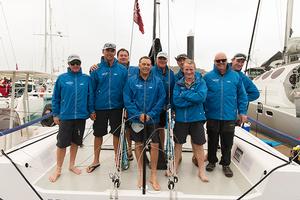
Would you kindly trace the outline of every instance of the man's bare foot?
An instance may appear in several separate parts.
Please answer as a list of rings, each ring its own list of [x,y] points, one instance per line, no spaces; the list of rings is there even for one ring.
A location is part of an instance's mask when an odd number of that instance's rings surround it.
[[[138,177],[138,182],[137,186],[138,188],[142,188],[143,184],[142,183],[142,177]]]
[[[156,179],[157,178],[150,178],[150,181],[149,181],[155,191],[159,191],[160,190],[160,186]]]
[[[209,180],[207,176],[206,176],[204,172],[199,172],[199,174],[198,175],[202,182],[209,182]]]
[[[69,170],[77,175],[79,175],[83,172],[78,168],[77,169],[74,165],[73,167],[69,167]]]
[[[49,177],[49,181],[54,183],[60,176],[61,174],[61,168],[57,168],[55,172]]]

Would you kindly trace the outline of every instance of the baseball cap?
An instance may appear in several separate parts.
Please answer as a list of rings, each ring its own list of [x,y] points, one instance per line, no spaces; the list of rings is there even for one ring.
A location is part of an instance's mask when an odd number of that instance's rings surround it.
[[[116,45],[112,43],[105,43],[103,47],[103,50],[108,49],[116,49]]]
[[[175,58],[177,61],[181,58],[185,58],[185,59],[189,57],[185,54],[180,54],[176,57]]]
[[[71,54],[68,58],[67,61],[68,59],[68,63],[69,63],[75,60],[79,60],[81,63],[81,60],[79,56],[75,54]]]
[[[157,54],[157,58],[162,57],[168,59],[168,56],[166,52],[160,52]]]
[[[242,59],[246,60],[246,55],[242,53],[239,53],[235,54],[233,58],[236,59]]]

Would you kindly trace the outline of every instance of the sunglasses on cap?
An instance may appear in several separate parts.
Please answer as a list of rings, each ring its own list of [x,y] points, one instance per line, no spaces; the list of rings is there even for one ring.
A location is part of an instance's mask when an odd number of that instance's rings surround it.
[[[227,59],[219,59],[214,61],[219,64],[222,63],[226,63],[227,61]]]
[[[74,60],[69,63],[71,66],[77,65],[81,65],[81,61],[77,60]]]

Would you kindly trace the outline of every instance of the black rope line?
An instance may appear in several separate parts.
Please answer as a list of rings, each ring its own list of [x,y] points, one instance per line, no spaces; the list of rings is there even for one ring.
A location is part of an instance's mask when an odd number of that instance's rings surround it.
[[[2,148],[1,153],[11,162],[18,172],[30,187],[38,197],[40,200],[44,200],[43,199],[41,196],[31,184],[25,176],[18,167],[12,159],[5,153],[3,149]]]

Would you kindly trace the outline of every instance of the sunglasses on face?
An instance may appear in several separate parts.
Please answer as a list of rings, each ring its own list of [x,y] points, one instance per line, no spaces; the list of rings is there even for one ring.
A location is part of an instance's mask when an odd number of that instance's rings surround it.
[[[222,63],[226,63],[227,61],[227,59],[219,59],[214,61],[219,64]]]
[[[73,60],[75,61],[71,61],[70,64],[72,66],[77,65],[81,65],[81,62],[78,60]]]
[[[108,51],[106,52],[111,52],[111,53],[115,52],[115,49],[109,48],[104,50]]]

